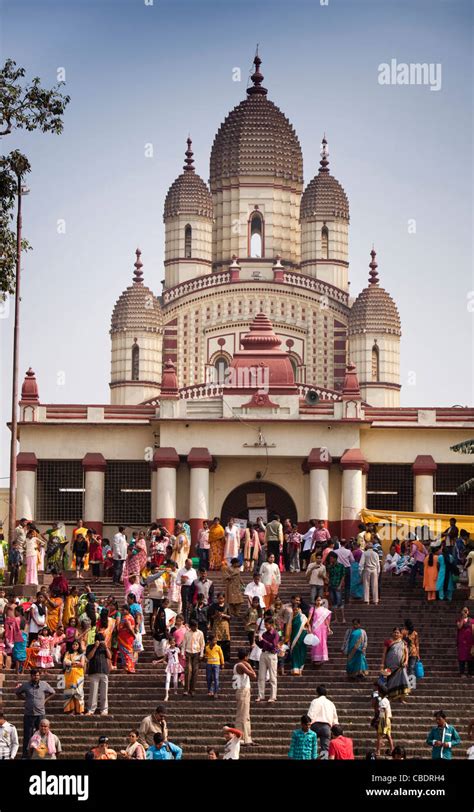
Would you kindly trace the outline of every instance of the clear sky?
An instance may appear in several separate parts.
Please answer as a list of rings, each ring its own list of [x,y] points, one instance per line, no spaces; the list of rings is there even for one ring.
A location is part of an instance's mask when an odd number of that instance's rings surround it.
[[[56,0],[2,0],[0,13],[2,58],[11,57],[46,86],[55,84],[58,68],[66,71],[65,91],[71,96],[63,136],[18,133],[3,139],[2,153],[18,147],[28,154],[33,168],[24,205],[24,233],[35,248],[24,259],[21,329],[20,382],[30,364],[36,372],[42,402],[109,403],[110,317],[115,301],[132,278],[135,247],[141,246],[145,283],[160,294],[163,275],[163,201],[169,185],[181,171],[187,134],[192,135],[197,170],[207,181],[210,149],[215,133],[227,113],[243,99],[257,41],[269,96],[291,120],[303,146],[305,183],[317,172],[321,134],[328,134],[331,170],[347,191],[351,207],[350,256],[351,293],[355,296],[367,283],[369,251],[375,243],[381,283],[397,301],[402,321],[402,405],[473,405],[474,289],[472,254],[472,6],[470,0],[331,0],[325,6],[314,0],[153,0]],[[441,64],[441,89],[432,91],[427,85],[380,85],[378,79],[380,63]],[[3,427],[9,416],[12,316],[0,319],[2,485],[7,485],[9,432]],[[242,82],[233,81],[235,67],[241,68]],[[153,144],[153,157],[145,157],[146,144]],[[67,233],[57,233],[62,219]],[[417,233],[410,233],[409,224],[414,220]]]

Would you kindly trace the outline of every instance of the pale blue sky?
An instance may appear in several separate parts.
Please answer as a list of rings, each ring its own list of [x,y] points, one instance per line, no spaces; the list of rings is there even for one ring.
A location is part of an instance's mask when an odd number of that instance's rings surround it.
[[[350,248],[352,296],[367,283],[370,247],[375,243],[381,282],[397,301],[402,319],[402,405],[473,404],[474,312],[468,312],[468,295],[473,289],[471,228],[472,216],[472,13],[470,0],[332,0],[324,7],[316,0],[202,0],[155,0],[151,7],[142,0],[13,0],[2,0],[0,51],[52,86],[58,68],[66,69],[66,91],[71,96],[62,136],[19,133],[2,140],[3,153],[17,147],[27,152],[33,167],[24,212],[24,232],[35,248],[24,260],[20,378],[30,364],[36,370],[42,402],[109,402],[109,320],[115,301],[132,277],[135,246],[140,245],[146,283],[160,294],[163,275],[163,201],[169,185],[181,170],[187,134],[192,134],[197,171],[207,180],[211,142],[223,118],[244,96],[257,40],[269,96],[291,120],[303,146],[305,183],[317,172],[321,134],[327,132],[332,171],[348,193],[351,210]],[[441,63],[442,89],[435,93],[425,86],[379,86],[378,65],[394,58],[399,62]],[[2,402],[1,425],[9,418],[12,318],[0,319]],[[8,430],[1,428],[2,478],[8,475]],[[242,68],[242,83],[231,80],[234,67]],[[153,144],[154,158],[145,158],[145,144]],[[59,219],[65,219],[66,234],[56,233]],[[416,234],[408,234],[409,219],[416,219]],[[416,373],[416,383],[408,384],[410,373]]]

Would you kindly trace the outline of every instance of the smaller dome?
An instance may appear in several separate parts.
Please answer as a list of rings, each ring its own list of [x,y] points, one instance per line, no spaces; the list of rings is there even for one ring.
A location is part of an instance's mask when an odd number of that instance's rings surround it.
[[[153,332],[161,332],[163,323],[162,312],[158,300],[150,289],[143,284],[142,264],[140,260],[141,251],[137,249],[133,284],[125,289],[117,301],[114,308],[111,321],[111,334],[123,331],[143,330]]]
[[[212,197],[208,187],[201,177],[195,172],[193,154],[191,149],[192,141],[188,137],[184,170],[172,184],[166,194],[164,209],[164,220],[177,215],[202,216],[212,219],[213,213]]]
[[[329,173],[329,167],[327,144],[326,138],[323,137],[319,172],[310,182],[302,195],[300,211],[300,219],[314,218],[323,219],[337,217],[349,220],[349,205],[347,195],[338,180]]]
[[[39,394],[37,382],[35,374],[31,367],[26,372],[21,391],[21,402],[39,403]]]
[[[371,269],[369,279],[369,285],[363,289],[354,302],[350,311],[348,330],[349,336],[357,334],[369,332],[384,333],[401,336],[401,324],[398,309],[394,301],[388,292],[380,286],[377,271],[377,265],[375,261],[376,251],[372,249],[371,254],[372,260],[369,266]]]

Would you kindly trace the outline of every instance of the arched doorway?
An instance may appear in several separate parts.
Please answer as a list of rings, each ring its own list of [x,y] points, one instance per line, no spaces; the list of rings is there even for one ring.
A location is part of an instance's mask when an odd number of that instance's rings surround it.
[[[221,514],[222,523],[226,524],[230,517],[254,521],[259,514],[265,519],[270,517],[272,513],[278,513],[282,521],[288,517],[292,522],[297,522],[297,512],[295,504],[290,495],[281,487],[271,482],[257,480],[244,483],[230,492],[223,503]]]

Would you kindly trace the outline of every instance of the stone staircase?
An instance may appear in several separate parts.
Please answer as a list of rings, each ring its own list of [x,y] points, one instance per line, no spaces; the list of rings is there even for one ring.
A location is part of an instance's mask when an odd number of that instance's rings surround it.
[[[278,676],[278,702],[273,705],[251,703],[252,735],[259,747],[241,749],[243,759],[286,759],[291,733],[314,697],[316,685],[325,683],[330,698],[335,702],[345,733],[353,738],[357,758],[364,758],[366,751],[374,747],[375,735],[369,724],[372,714],[370,699],[373,681],[377,678],[384,640],[394,626],[411,617],[420,634],[422,659],[426,675],[408,701],[408,705],[393,704],[393,740],[407,749],[409,757],[430,758],[430,749],[423,744],[433,723],[433,712],[442,707],[462,737],[463,743],[455,752],[455,758],[464,757],[467,746],[467,724],[474,716],[474,695],[471,680],[459,677],[456,654],[456,620],[467,599],[467,590],[458,590],[451,605],[443,603],[427,604],[420,583],[411,591],[406,579],[384,576],[380,606],[368,606],[353,600],[346,608],[346,618],[359,617],[369,639],[367,658],[371,674],[363,684],[347,682],[344,656],[340,649],[347,626],[333,622],[333,634],[329,639],[329,662],[314,670],[309,660],[302,677]],[[152,666],[153,650],[151,634],[147,633],[144,639],[145,650],[140,656],[136,675],[112,672],[109,683],[109,717],[69,717],[62,713],[62,691],[48,703],[48,715],[53,730],[61,739],[65,758],[83,758],[86,751],[103,734],[108,735],[112,748],[123,749],[128,731],[133,728],[164,699],[164,668]],[[196,697],[171,696],[166,707],[171,740],[183,747],[185,758],[205,758],[208,745],[223,747],[221,728],[225,723],[234,722],[235,701],[232,686],[232,667],[221,672],[221,693],[216,702],[207,697],[204,666],[201,668]],[[8,720],[16,724],[21,738],[23,703],[12,693],[18,677],[6,672],[3,687],[3,704]],[[284,600],[296,592],[308,598],[309,590],[304,574],[283,574],[280,596]],[[235,661],[237,649],[247,643],[242,620],[232,620],[232,666]],[[112,593],[123,601],[123,588],[114,586],[105,577],[94,589],[99,598]],[[221,573],[211,573],[217,591],[222,584]],[[56,674],[49,673],[49,681],[55,688]],[[256,696],[255,684],[252,689],[253,701]]]

